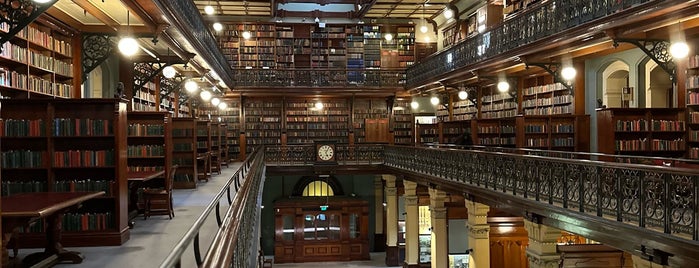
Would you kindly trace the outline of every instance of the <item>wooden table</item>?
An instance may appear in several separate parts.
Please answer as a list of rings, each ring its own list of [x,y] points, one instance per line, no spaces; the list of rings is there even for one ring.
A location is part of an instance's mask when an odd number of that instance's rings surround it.
[[[131,221],[139,214],[138,201],[138,188],[142,186],[144,182],[148,181],[155,178],[163,177],[165,172],[163,169],[158,171],[131,171],[127,172],[127,179],[129,184],[130,192],[128,207],[129,207],[129,227],[133,228],[135,222]]]
[[[63,248],[60,242],[61,234],[61,220],[64,213],[69,210],[78,208],[84,201],[104,195],[103,191],[98,192],[48,192],[26,193],[3,197],[1,201],[2,228],[4,233],[2,245],[3,255],[7,254],[6,246],[9,239],[9,235],[16,229],[29,224],[40,219],[45,218],[47,223],[46,232],[46,244],[44,252],[35,253],[28,256],[23,260],[25,265],[30,266],[37,264],[50,266],[56,263],[63,262],[81,263],[83,259],[80,253],[72,251],[68,251]]]

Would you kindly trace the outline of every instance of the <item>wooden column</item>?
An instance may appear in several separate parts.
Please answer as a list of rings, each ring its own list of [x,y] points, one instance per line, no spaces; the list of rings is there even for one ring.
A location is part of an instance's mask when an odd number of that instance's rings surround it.
[[[386,236],[384,232],[384,190],[382,176],[376,176],[374,179],[374,184],[375,200],[374,204],[375,210],[375,223],[374,246],[374,251],[378,252],[385,251],[386,243]]]
[[[132,100],[134,93],[134,64],[130,57],[120,57],[119,64],[119,82],[122,82],[124,85],[124,97],[129,100]],[[127,111],[132,111],[133,106],[133,102],[130,101],[127,105]]]
[[[385,262],[387,266],[395,266],[399,265],[400,259],[399,261],[400,251],[397,243],[398,227],[398,209],[397,190],[395,182],[396,181],[396,177],[392,175],[383,175],[383,179],[385,182],[385,193],[387,206],[386,207],[386,257]]]
[[[431,188],[429,189],[430,199],[431,223],[432,228],[431,235],[431,268],[437,268],[448,267],[449,263],[448,256],[449,249],[448,244],[447,211],[446,207],[444,205],[447,197],[446,192]]]
[[[417,189],[417,183],[404,180],[403,182],[404,188],[405,209],[406,213],[405,222],[406,231],[405,232],[405,258],[403,266],[408,268],[419,267],[419,215]]]
[[[534,219],[525,219],[524,222],[525,229],[527,230],[529,238],[529,245],[526,252],[530,268],[557,268],[561,257],[557,252],[557,240],[561,235],[561,230],[541,224],[536,216]]]
[[[468,212],[467,228],[469,233],[468,235],[470,251],[471,249],[470,255],[469,268],[490,268],[490,244],[489,237],[490,227],[487,221],[487,214],[489,210],[489,206],[475,202],[467,200],[465,202]]]

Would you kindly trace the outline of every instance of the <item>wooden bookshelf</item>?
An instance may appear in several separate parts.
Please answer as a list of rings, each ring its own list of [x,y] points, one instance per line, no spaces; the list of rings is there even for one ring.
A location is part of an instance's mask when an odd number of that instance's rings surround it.
[[[474,122],[476,132],[475,137],[474,144],[477,145],[491,146],[512,147],[516,146],[516,123],[514,117],[508,118],[484,119],[479,119]]]
[[[589,116],[585,115],[538,115],[530,116],[517,116],[517,139],[516,143],[518,148],[527,148],[562,151],[579,151],[584,152],[589,151]]]
[[[494,87],[483,88],[481,99],[480,97],[480,119],[512,118],[517,115],[518,104],[514,96],[507,93],[501,93]]]
[[[687,143],[688,150],[687,157],[693,159],[699,159],[699,55],[695,55],[690,57],[689,56],[687,72],[686,83],[687,96],[686,94],[687,101],[686,105],[687,113],[687,128],[688,132]]]
[[[349,131],[349,117],[350,109],[348,101],[343,98],[314,100],[316,99],[298,99],[292,98],[285,101],[285,118],[286,144],[301,144],[312,143],[316,140],[328,139],[337,141],[339,143],[348,143]],[[316,107],[316,103],[322,103],[324,107],[320,108]]]
[[[261,98],[251,99],[247,99],[243,102],[244,108],[244,117],[246,136],[246,154],[251,153],[254,147],[258,145],[282,145],[281,137],[282,123],[282,113],[283,103],[281,99]]]
[[[346,42],[346,54],[347,62],[346,67],[349,69],[363,69],[365,65],[364,64],[364,41],[363,30],[362,26],[345,26]],[[364,78],[361,72],[348,72],[348,82],[351,84],[364,84]]]
[[[196,118],[190,117],[174,117],[172,120],[172,128],[173,152],[172,163],[178,165],[174,179],[173,186],[176,189],[196,189],[197,167],[197,163],[196,159],[197,155],[197,149],[195,148],[197,139],[195,134],[196,128]]]
[[[392,127],[393,133],[393,140],[394,144],[399,145],[412,145],[415,143],[414,130],[414,117],[412,113],[412,108],[410,107],[411,99],[409,98],[397,98],[394,103],[393,112],[393,123]]]
[[[685,118],[686,109],[681,108],[605,108],[597,110],[598,150],[603,153],[663,156],[668,157],[683,157],[686,153],[686,138],[687,132]]]
[[[2,50],[0,54],[0,94],[14,98],[47,97],[72,98],[76,95],[80,79],[74,79],[75,74],[80,74],[80,66],[73,66],[73,56],[76,39],[74,29],[64,29],[48,22],[34,21],[2,45]],[[6,32],[10,27],[4,23],[0,27],[0,31]]]
[[[415,58],[416,62],[420,62],[420,61],[436,52],[437,52],[437,43],[435,42],[416,42],[415,49]]]
[[[366,25],[362,27],[363,31],[364,63],[365,68],[381,68],[381,43],[383,38],[381,35],[381,27],[377,25]],[[375,78],[369,77],[365,79],[370,80]]]
[[[61,243],[66,246],[110,246],[121,245],[129,239],[127,204],[128,196],[126,174],[128,160],[119,153],[127,150],[127,124],[126,103],[113,99],[2,99],[0,103],[3,109],[0,114],[3,126],[2,142],[2,195],[9,195],[22,192],[47,191],[51,192],[64,191],[105,191],[105,196],[89,200],[78,210],[65,217],[64,222]],[[21,231],[18,241],[20,247],[43,247],[46,243],[42,227],[46,225],[42,221],[38,221],[31,227]]]
[[[573,114],[573,96],[569,90],[561,83],[553,83],[553,76],[547,75],[526,79],[524,81],[524,87],[522,91],[522,107],[524,115],[541,115],[564,114]]]
[[[210,147],[211,165],[211,171],[221,174],[222,164],[224,160],[225,138],[225,131],[226,133],[225,125],[217,122],[215,119],[210,126],[210,139],[211,143]]]
[[[196,122],[196,149],[198,161],[196,167],[197,165],[197,180],[201,180],[208,181],[208,179],[211,175],[211,148],[212,144],[211,131],[211,127],[212,123],[208,120],[202,120],[198,119]]]
[[[440,134],[439,125],[438,123],[433,123],[431,124],[417,124],[417,135],[416,139],[419,144],[438,143],[440,142],[439,138]]]
[[[240,115],[241,107],[239,98],[224,98],[223,101],[227,103],[228,107],[225,109],[220,111],[220,117],[222,122],[226,123],[226,140],[228,152],[229,160],[233,161],[237,160],[241,160],[240,140],[241,126]]]
[[[455,143],[458,137],[462,134],[467,133],[472,136],[473,132],[471,131],[472,127],[471,124],[471,120],[463,120],[461,121],[456,121],[440,122],[440,143],[453,144]]]

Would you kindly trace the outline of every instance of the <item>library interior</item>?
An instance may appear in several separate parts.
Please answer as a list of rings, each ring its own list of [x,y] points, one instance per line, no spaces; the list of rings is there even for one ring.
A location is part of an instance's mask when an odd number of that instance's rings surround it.
[[[46,267],[60,263],[117,268],[117,258],[136,260],[139,267],[307,267],[295,263],[321,262],[334,268],[373,259],[383,267],[483,268],[616,267],[699,267],[699,0],[64,0],[0,0],[0,213],[3,267]]]

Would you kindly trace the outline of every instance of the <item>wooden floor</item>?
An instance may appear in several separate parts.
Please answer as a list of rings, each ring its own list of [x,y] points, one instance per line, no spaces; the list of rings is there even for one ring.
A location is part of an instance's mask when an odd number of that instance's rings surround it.
[[[142,216],[136,218],[135,225],[131,232],[131,239],[119,247],[93,247],[77,248],[69,247],[68,250],[74,250],[82,253],[84,257],[83,263],[78,265],[66,264],[58,265],[58,267],[73,267],[77,268],[84,267],[112,268],[137,267],[158,267],[162,261],[190,227],[224,184],[226,179],[231,177],[240,164],[236,163],[224,168],[221,175],[216,175],[207,182],[199,183],[197,190],[173,190],[175,217],[171,220],[166,216],[152,216],[144,221]],[[217,228],[213,212],[200,234],[201,246],[208,245],[213,238]],[[196,267],[191,247],[186,252],[183,258],[182,267]],[[21,249],[18,257],[23,257],[39,249]],[[221,204],[222,214],[229,207],[225,198]],[[202,248],[202,253],[206,252],[206,248]]]
[[[388,266],[385,266],[385,253],[381,252],[379,253],[370,253],[371,259],[370,261],[363,261],[341,262],[328,262],[306,263],[284,264],[274,264],[273,267],[276,268],[311,268],[315,267],[334,268],[352,267],[353,268],[364,268],[371,267],[388,268]]]

